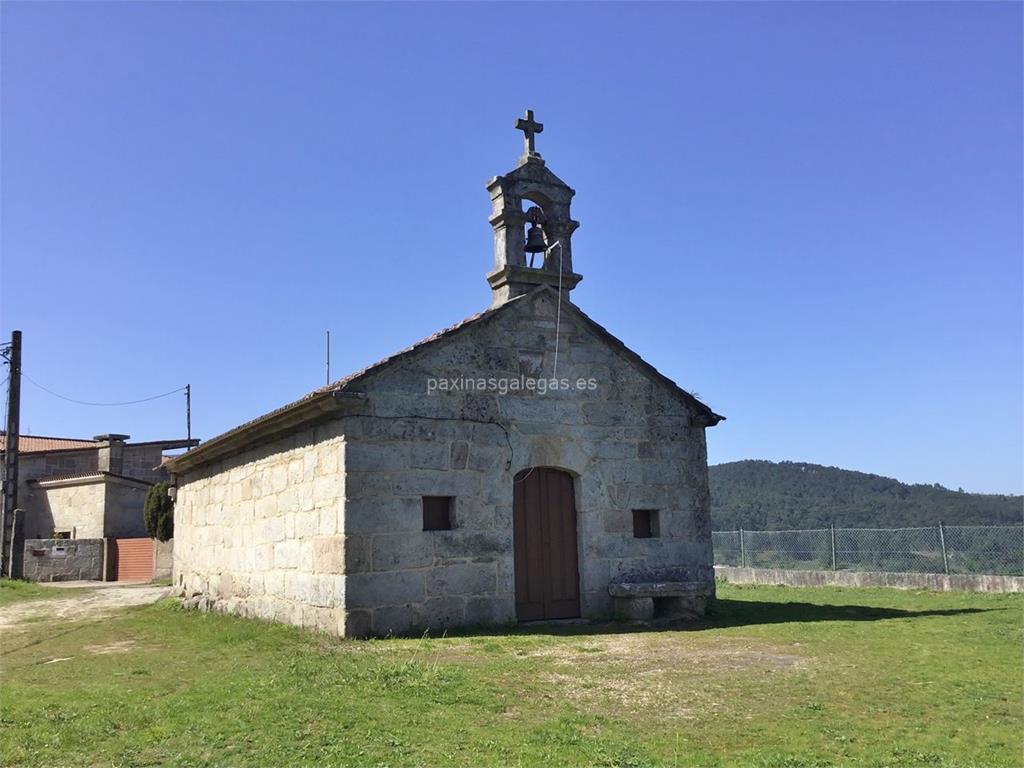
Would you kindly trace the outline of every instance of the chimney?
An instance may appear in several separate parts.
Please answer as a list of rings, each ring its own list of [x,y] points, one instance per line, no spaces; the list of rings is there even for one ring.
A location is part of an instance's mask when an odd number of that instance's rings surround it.
[[[119,474],[123,473],[123,461],[124,445],[131,435],[123,434],[106,434],[94,436],[98,449],[97,470]]]

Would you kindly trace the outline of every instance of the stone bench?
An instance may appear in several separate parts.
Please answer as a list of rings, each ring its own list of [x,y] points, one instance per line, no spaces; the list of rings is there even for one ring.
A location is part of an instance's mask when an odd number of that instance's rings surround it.
[[[708,598],[713,595],[714,583],[693,581],[650,582],[613,583],[607,588],[614,601],[614,611],[616,619],[630,621],[648,621],[655,618],[682,619],[701,618],[705,612]]]

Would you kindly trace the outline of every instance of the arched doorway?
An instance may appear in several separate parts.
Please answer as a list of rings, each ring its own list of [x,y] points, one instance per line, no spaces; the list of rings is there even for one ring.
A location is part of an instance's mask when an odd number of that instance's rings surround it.
[[[557,469],[534,467],[520,472],[515,478],[513,511],[516,607],[517,617],[519,621],[571,618],[580,616],[579,577],[577,543],[577,518],[572,475]]]

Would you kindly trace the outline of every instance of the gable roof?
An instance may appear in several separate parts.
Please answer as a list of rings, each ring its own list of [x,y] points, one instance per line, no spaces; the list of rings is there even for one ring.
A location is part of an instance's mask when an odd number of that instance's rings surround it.
[[[691,393],[683,389],[674,381],[660,372],[651,364],[646,361],[624,343],[570,302],[566,302],[564,306],[594,332],[619,353],[653,379],[664,385],[676,396],[699,413],[704,416],[707,422],[706,426],[714,426],[726,418],[717,413]],[[546,290],[552,290],[545,286]]]
[[[512,299],[498,306],[489,308],[427,337],[400,351],[330,384],[312,391],[301,398],[236,427],[201,444],[198,448],[169,460],[163,466],[173,473],[197,467],[221,457],[230,446],[243,442],[246,433],[264,427],[271,427],[276,421],[283,426],[301,423],[322,413],[345,394],[358,395],[353,390],[355,384],[371,374],[375,374],[419,351],[442,340],[447,340],[471,327],[477,326],[511,307],[533,299],[545,292],[557,295],[555,290],[543,284],[527,294]],[[725,419],[643,359],[572,303],[567,301],[561,306],[620,354],[650,377],[667,387],[669,391],[704,417],[706,426],[712,426]]]

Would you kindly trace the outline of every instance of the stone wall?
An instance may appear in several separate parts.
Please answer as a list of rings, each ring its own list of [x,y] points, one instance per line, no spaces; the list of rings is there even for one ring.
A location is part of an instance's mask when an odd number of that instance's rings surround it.
[[[79,450],[58,451],[44,454],[19,454],[19,505],[26,511],[25,526],[26,536],[41,538],[51,536],[55,529],[64,527],[55,525],[50,512],[45,491],[28,481],[35,479],[63,475],[80,474],[97,470],[97,451],[93,448]],[[90,528],[90,535],[102,536],[102,528],[94,532]]]
[[[104,535],[113,538],[137,538],[150,536],[145,526],[144,513],[145,502],[150,486],[112,478],[106,482],[104,525]]]
[[[121,474],[130,477],[152,483],[167,481],[170,477],[161,465],[163,452],[161,444],[135,444],[127,443],[123,449]]]
[[[40,582],[84,580],[103,580],[104,556],[104,542],[102,538],[79,538],[77,539],[30,539],[25,541],[23,567],[23,576],[26,580]]]
[[[356,634],[404,633],[448,626],[507,623],[515,620],[512,524],[513,478],[520,470],[535,466],[558,467],[575,476],[582,613],[587,618],[611,617],[610,581],[652,578],[704,581],[713,590],[704,428],[691,425],[688,407],[588,330],[562,316],[558,378],[595,380],[597,388],[521,395],[472,390],[427,393],[429,378],[506,378],[550,376],[554,366],[555,300],[548,293],[504,310],[490,322],[358,383],[373,410],[373,417],[346,417],[346,593],[350,629]],[[422,495],[455,496],[454,531],[422,531]],[[632,509],[658,509],[660,537],[639,540],[633,536]]]
[[[150,486],[104,475],[91,477],[45,481],[36,487],[35,508],[26,514],[34,537],[67,531],[76,538],[134,538],[147,536],[143,513],[145,499]]]
[[[36,478],[85,473],[98,470],[98,457],[96,448],[86,448],[82,449],[54,451],[46,453],[25,453],[19,454],[19,477],[25,481]]]
[[[59,486],[37,489],[37,500],[45,518],[50,521],[50,528],[42,533],[49,535],[56,531],[73,531],[72,535],[77,539],[101,539],[106,535],[104,521],[104,510],[106,502],[106,483],[102,476],[74,481],[64,481]],[[35,512],[30,512],[27,520],[31,520]],[[37,532],[40,527],[37,520],[34,528]]]
[[[175,510],[174,583],[185,596],[203,595],[216,609],[344,634],[344,545],[343,541],[344,443],[339,422],[299,430],[294,435],[214,463],[179,478]]]
[[[1024,592],[1024,577],[992,575],[873,572],[768,569],[724,566],[716,566],[715,571],[718,578],[731,583],[792,586],[797,587],[830,586],[853,587],[887,587],[901,589],[923,589],[943,591],[994,592]]]
[[[153,538],[153,553],[154,561],[153,580],[171,579],[173,574],[173,563],[174,541],[173,539],[163,542]]]

